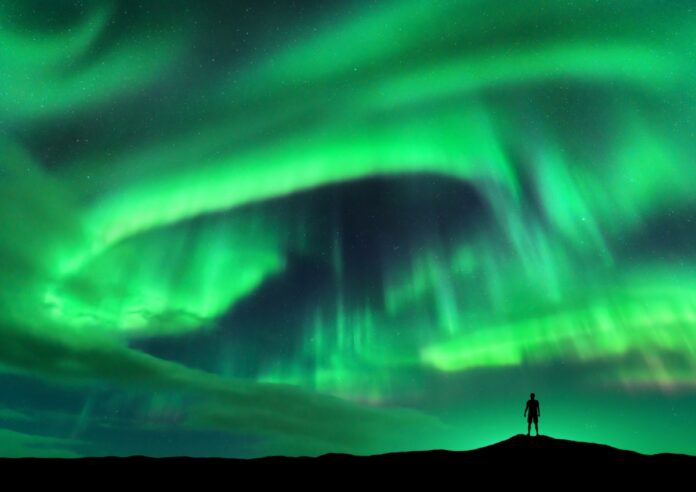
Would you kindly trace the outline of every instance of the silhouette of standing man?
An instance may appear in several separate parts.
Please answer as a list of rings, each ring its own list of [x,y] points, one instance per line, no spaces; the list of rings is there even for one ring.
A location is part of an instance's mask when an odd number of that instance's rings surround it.
[[[528,420],[528,436],[530,435],[531,423],[534,422],[537,437],[539,435],[538,430],[538,418],[540,415],[540,411],[539,404],[538,400],[535,400],[535,393],[530,394],[531,399],[527,401],[526,407],[524,413]]]

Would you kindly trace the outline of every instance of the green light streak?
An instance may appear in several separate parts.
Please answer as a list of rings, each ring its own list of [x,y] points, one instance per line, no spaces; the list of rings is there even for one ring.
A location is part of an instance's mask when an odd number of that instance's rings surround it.
[[[563,305],[550,307],[547,313],[538,313],[534,316],[513,318],[510,322],[479,327],[445,342],[424,348],[421,354],[424,362],[444,371],[466,370],[471,368],[542,363],[546,361],[559,359],[584,362],[611,357],[617,358],[636,353],[642,357],[650,371],[642,369],[643,379],[650,372],[650,382],[654,385],[670,387],[672,378],[663,358],[682,353],[693,371],[696,351],[696,292],[685,288],[683,284],[666,282],[656,277],[622,288],[613,288],[576,303],[577,307]],[[678,377],[682,380],[684,372],[681,367]]]

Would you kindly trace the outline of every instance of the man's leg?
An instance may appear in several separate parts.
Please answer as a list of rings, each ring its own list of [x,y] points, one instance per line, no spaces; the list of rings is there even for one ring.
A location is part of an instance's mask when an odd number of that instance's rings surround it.
[[[528,420],[528,432],[527,434],[529,437],[530,433],[531,425],[531,421]]]
[[[537,436],[539,435],[538,428],[538,421],[535,419],[534,423],[535,425],[536,434]]]

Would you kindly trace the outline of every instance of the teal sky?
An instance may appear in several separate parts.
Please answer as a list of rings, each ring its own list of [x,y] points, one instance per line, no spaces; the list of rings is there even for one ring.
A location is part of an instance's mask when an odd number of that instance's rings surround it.
[[[472,449],[525,431],[524,406],[530,391],[541,401],[540,433],[646,452],[696,453],[696,8],[691,1],[423,0],[327,2],[311,1],[21,1],[0,4],[0,395],[0,456],[176,455],[246,457],[344,452],[360,454],[423,449]]]

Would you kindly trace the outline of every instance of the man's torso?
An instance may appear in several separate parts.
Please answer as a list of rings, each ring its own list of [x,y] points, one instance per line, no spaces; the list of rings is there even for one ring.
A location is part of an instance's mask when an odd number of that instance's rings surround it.
[[[529,415],[532,416],[537,416],[539,412],[538,411],[539,405],[537,400],[528,400],[527,404],[529,411]]]

